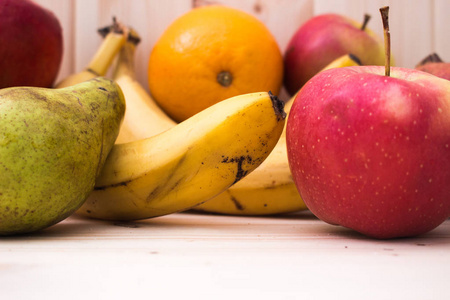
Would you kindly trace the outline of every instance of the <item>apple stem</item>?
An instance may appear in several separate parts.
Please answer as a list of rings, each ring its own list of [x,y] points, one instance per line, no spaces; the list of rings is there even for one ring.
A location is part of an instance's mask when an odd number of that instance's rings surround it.
[[[390,49],[391,45],[390,41],[389,20],[388,16],[389,14],[389,6],[385,6],[385,7],[380,8],[382,19],[384,35],[385,51],[385,76],[390,76]]]
[[[364,20],[360,29],[363,31],[366,29],[368,23],[371,18],[371,15],[367,14],[364,15]]]

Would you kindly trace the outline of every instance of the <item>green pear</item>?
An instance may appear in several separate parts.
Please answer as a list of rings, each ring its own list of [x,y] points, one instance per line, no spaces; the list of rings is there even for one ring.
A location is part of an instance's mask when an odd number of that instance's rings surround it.
[[[17,87],[0,89],[0,235],[8,235],[33,232],[56,224],[69,216],[82,205],[94,187],[95,180],[101,169],[107,156],[114,144],[125,112],[125,100],[119,86],[111,80],[103,78],[98,78],[62,89],[51,89],[31,87]]]

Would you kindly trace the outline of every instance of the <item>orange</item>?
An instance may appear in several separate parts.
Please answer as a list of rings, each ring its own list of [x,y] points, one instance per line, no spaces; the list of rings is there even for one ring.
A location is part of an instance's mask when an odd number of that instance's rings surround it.
[[[150,92],[155,100],[170,117],[179,122],[222,100],[245,93],[270,91],[277,96],[282,86],[283,63],[282,55],[276,40],[266,26],[255,17],[242,11],[224,6],[213,5],[193,9],[175,20],[164,32],[155,45],[150,54],[148,69],[148,79]]]

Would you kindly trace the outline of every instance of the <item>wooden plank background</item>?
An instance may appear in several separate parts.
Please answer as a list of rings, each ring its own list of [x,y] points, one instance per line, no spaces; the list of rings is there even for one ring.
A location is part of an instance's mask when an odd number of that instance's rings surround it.
[[[446,61],[450,61],[450,39],[448,38],[450,5],[450,0],[306,0],[168,0],[162,1],[148,0],[34,0],[55,13],[63,26],[65,52],[58,80],[73,72],[80,71],[89,61],[102,41],[97,32],[97,28],[111,24],[113,15],[122,22],[135,28],[143,39],[137,50],[137,72],[139,81],[147,88],[147,65],[150,52],[155,42],[169,24],[176,18],[194,7],[216,3],[238,8],[255,16],[266,24],[276,38],[283,53],[291,37],[301,24],[315,15],[331,12],[339,13],[361,21],[365,12],[373,16],[368,26],[382,37],[382,28],[379,8],[385,5],[390,5],[390,22],[392,50],[397,66],[412,67],[430,53],[436,52]]]

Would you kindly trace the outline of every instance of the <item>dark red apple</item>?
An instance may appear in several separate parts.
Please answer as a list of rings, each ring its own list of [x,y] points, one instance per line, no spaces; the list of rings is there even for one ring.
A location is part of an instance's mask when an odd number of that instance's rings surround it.
[[[416,69],[426,72],[445,79],[450,80],[450,63],[446,62],[445,62],[435,53],[433,53],[428,56],[421,61],[416,67]]]
[[[364,23],[360,23],[347,17],[335,14],[324,14],[313,17],[301,26],[292,37],[285,51],[284,58],[284,84],[289,94],[293,95],[312,77],[334,60],[341,56],[351,53],[358,57],[363,65],[384,65],[384,47],[383,40],[379,37],[365,25],[368,20],[367,15]]]
[[[26,86],[51,87],[53,84],[59,71],[63,53],[63,42],[62,29],[58,19],[52,12],[29,0],[0,0],[0,88],[16,86]]]
[[[414,69],[390,68],[390,76],[385,76],[385,68],[381,66],[357,66],[323,71],[306,83],[295,99],[289,115],[286,127],[288,158],[294,180],[305,203],[316,216],[329,223],[351,228],[368,236],[382,239],[413,236],[425,233],[435,228],[450,216],[450,81]]]

